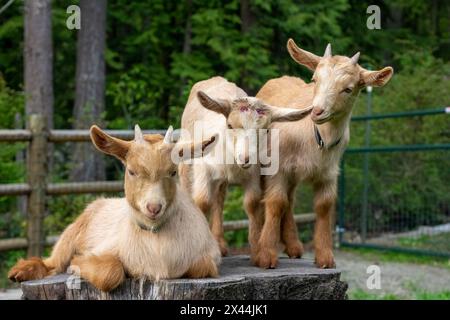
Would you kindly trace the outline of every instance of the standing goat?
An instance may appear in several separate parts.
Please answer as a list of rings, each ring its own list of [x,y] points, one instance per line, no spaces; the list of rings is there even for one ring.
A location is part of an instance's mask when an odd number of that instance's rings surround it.
[[[258,240],[264,217],[260,203],[262,196],[260,181],[261,170],[258,156],[263,150],[264,146],[258,146],[261,129],[265,133],[272,122],[287,121],[295,121],[301,119],[310,113],[311,108],[299,109],[280,108],[269,105],[253,97],[248,97],[246,93],[234,84],[221,77],[214,77],[194,84],[182,117],[182,129],[181,140],[184,133],[192,137],[197,125],[206,136],[219,134],[219,142],[211,153],[202,159],[197,159],[197,164],[180,164],[180,174],[182,185],[190,191],[195,202],[206,215],[210,215],[210,223],[212,232],[219,244],[223,256],[228,254],[223,232],[223,208],[228,182],[242,185],[245,191],[244,202],[245,210],[249,218],[249,241],[251,248],[255,248]],[[231,163],[225,163],[224,159],[232,159]]]
[[[280,130],[279,135],[280,169],[278,173],[266,178],[264,195],[265,213],[265,221],[258,244],[256,264],[264,268],[276,268],[278,258],[277,247],[280,240],[284,243],[286,253],[291,257],[301,257],[304,248],[298,238],[296,225],[293,216],[293,206],[296,187],[300,181],[312,183],[314,194],[314,209],[316,216],[314,239],[316,266],[324,268],[330,268],[335,266],[332,248],[331,217],[334,212],[340,159],[349,141],[349,124],[354,101],[363,87],[370,86],[383,86],[389,81],[393,73],[392,67],[386,67],[378,71],[369,71],[358,65],[359,52],[351,58],[343,56],[332,56],[330,44],[326,49],[323,58],[301,49],[290,39],[287,44],[288,51],[295,61],[313,71],[312,83],[307,84],[299,78],[286,76],[268,81],[260,90],[257,97],[268,103],[297,108],[313,105],[311,116],[297,122],[285,123],[277,123],[271,126]]]
[[[65,229],[55,246],[50,257],[44,260],[37,258],[19,261],[10,271],[8,277],[15,282],[42,278],[48,275],[65,272],[70,265],[72,270],[101,290],[110,291],[123,282],[126,274],[132,277],[143,277],[153,280],[182,277],[183,276],[195,278],[217,276],[220,259],[220,250],[209,229],[206,219],[190,198],[176,183],[177,166],[171,161],[173,152],[177,152],[180,159],[191,157],[185,150],[200,150],[207,152],[213,147],[217,137],[212,137],[200,145],[189,144],[185,145],[172,143],[172,128],[169,129],[164,138],[159,135],[144,135],[136,125],[134,141],[125,141],[110,136],[94,125],[91,129],[91,138],[94,144],[100,151],[114,156],[123,162],[126,168],[125,179],[125,198],[100,199],[92,202],[76,220]]]

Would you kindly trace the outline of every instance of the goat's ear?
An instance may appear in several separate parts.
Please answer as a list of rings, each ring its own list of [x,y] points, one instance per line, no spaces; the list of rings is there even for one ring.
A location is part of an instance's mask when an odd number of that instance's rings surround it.
[[[91,139],[96,148],[102,152],[114,156],[123,162],[125,162],[125,158],[131,144],[131,142],[122,140],[111,136],[102,131],[98,126],[94,125],[90,129],[90,133]]]
[[[312,110],[312,106],[305,108],[301,109],[287,108],[276,107],[268,105],[265,106],[270,110],[271,114],[271,121],[274,122],[278,122],[297,121],[304,118],[305,117],[309,114],[310,114]]]
[[[393,68],[391,67],[386,67],[382,69],[377,71],[369,71],[365,69],[362,68],[361,72],[360,73],[360,81],[359,83],[361,87],[370,86],[380,87],[385,85],[391,78],[394,72]]]
[[[320,60],[322,58],[312,53],[305,50],[299,48],[295,43],[293,39],[289,39],[287,43],[287,48],[289,53],[294,61],[306,67],[312,71],[316,71],[315,70]]]
[[[231,111],[231,105],[229,101],[221,99],[213,99],[206,94],[202,91],[197,92],[197,96],[200,102],[203,106],[204,107],[212,111],[223,114],[227,118]]]
[[[174,149],[177,153],[177,155],[181,161],[201,157],[209,153],[214,147],[217,143],[219,135],[215,134],[207,139],[197,143],[191,142],[177,143]]]

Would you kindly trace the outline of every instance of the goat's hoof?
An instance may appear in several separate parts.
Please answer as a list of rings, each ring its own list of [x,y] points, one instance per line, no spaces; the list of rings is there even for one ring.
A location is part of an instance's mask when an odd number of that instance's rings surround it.
[[[255,258],[255,263],[257,267],[268,269],[273,269],[277,267],[278,261],[278,256],[276,252],[277,251],[268,250],[264,250],[264,249],[259,251]]]
[[[285,252],[289,257],[290,258],[301,258],[304,252],[304,249],[302,243],[299,241],[297,241],[292,243],[286,244]]]
[[[38,279],[44,278],[48,273],[48,269],[42,261],[41,259],[37,258],[31,258],[26,260],[22,259],[17,262],[15,266],[12,267],[8,274],[8,278],[12,281],[16,282],[20,282]]]
[[[228,254],[228,248],[225,246],[220,246],[220,250],[221,254],[222,257],[226,257]]]
[[[315,259],[315,263],[318,268],[326,269],[329,268],[335,268],[335,263],[333,254],[331,250],[327,250],[327,251],[316,253]]]
[[[228,250],[226,241],[223,239],[218,239],[219,248],[221,253],[221,256],[224,257],[228,255]]]

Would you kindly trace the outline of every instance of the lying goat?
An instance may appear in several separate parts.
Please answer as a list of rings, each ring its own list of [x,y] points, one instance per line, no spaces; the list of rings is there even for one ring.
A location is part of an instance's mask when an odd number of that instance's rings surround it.
[[[164,138],[159,135],[144,135],[136,125],[134,141],[124,141],[110,136],[94,125],[91,129],[91,138],[94,144],[100,151],[114,156],[123,162],[126,168],[125,179],[125,198],[100,199],[91,203],[73,224],[69,225],[63,233],[53,249],[51,256],[47,259],[33,258],[19,261],[10,271],[8,277],[15,282],[42,278],[48,275],[65,272],[68,267],[99,289],[105,291],[110,291],[122,283],[126,275],[154,280],[183,277],[198,278],[217,276],[220,253],[218,245],[211,233],[204,215],[194,204],[191,199],[176,183],[177,167],[172,160],[174,151],[180,159],[191,157],[194,149],[207,153],[214,145],[218,137],[214,136],[198,145],[191,143],[183,145],[172,143],[172,128],[169,129]]]

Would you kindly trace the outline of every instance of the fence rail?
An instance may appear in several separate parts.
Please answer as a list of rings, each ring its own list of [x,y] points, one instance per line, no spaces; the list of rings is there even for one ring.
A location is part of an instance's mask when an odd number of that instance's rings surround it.
[[[90,142],[90,130],[49,130],[48,135],[48,141],[53,143],[76,142]],[[2,129],[0,132],[0,142],[22,142],[31,141],[33,135],[31,130],[20,129],[16,129],[6,130]],[[134,130],[105,130],[106,133],[113,136],[121,139],[125,139],[129,140],[133,139],[134,135]],[[163,134],[167,131],[163,130],[143,130],[143,134]]]

